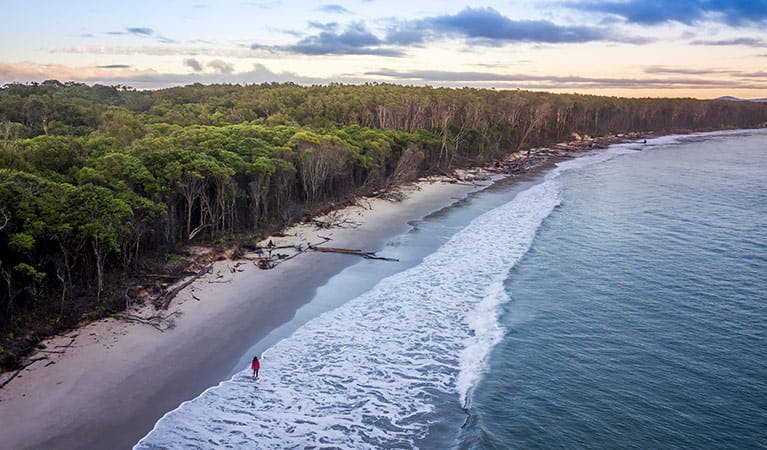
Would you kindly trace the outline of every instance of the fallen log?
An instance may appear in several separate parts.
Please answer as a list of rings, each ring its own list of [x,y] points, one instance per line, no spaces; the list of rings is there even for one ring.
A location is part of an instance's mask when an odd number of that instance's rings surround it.
[[[212,270],[212,264],[209,264],[201,269],[194,275],[180,285],[161,294],[153,300],[154,304],[162,309],[167,309],[170,303],[178,294],[178,293],[198,279]]]
[[[309,246],[310,249],[318,252],[335,253],[346,254],[358,256],[362,257],[366,259],[382,260],[387,261],[399,261],[398,259],[385,257],[377,256],[375,252],[368,252],[360,250],[354,249],[350,249],[327,247],[323,247]]]
[[[160,314],[149,317],[144,317],[128,314],[121,314],[120,318],[125,321],[135,323],[149,325],[162,332],[175,327],[175,316],[181,312],[175,311],[165,316]]]
[[[145,276],[148,278],[166,279],[173,281],[185,276],[194,275],[195,272],[185,271],[179,274],[146,274]]]

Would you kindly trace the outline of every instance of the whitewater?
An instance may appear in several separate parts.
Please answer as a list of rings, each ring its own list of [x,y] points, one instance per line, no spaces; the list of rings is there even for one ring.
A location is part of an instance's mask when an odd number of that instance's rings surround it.
[[[558,179],[560,174],[637,151],[637,144],[617,146],[558,164],[537,184],[517,194],[512,200],[479,216],[418,265],[384,279],[367,292],[315,318],[263,353],[261,379],[255,383],[247,369],[176,408],[158,421],[152,431],[136,445],[136,449],[191,447],[239,447],[282,448],[319,446],[350,447],[416,447],[426,441],[433,426],[442,419],[435,405],[451,401],[457,408],[467,408],[472,388],[480,377],[489,352],[504,336],[497,316],[498,306],[509,300],[503,286],[512,267],[527,253],[543,220],[560,204],[562,187]]]

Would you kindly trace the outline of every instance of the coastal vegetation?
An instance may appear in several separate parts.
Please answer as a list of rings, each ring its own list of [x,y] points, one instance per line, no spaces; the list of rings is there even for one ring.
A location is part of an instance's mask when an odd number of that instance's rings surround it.
[[[139,91],[124,87],[50,82],[6,85],[0,89],[0,366],[8,369],[19,363],[19,357],[44,336],[86,320],[110,314],[124,307],[125,287],[160,262],[172,260],[186,245],[244,241],[304,219],[361,195],[380,193],[418,176],[492,162],[513,153],[570,139],[572,133],[595,136],[632,132],[672,132],[760,126],[767,124],[767,104],[686,99],[636,99],[514,91],[413,87],[383,84],[310,86],[287,84],[185,86],[153,91]]]

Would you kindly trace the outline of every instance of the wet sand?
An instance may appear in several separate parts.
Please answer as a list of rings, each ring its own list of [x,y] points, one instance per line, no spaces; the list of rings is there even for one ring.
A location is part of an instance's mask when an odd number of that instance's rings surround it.
[[[48,357],[29,366],[0,391],[1,448],[131,448],[163,414],[229,376],[248,349],[272,330],[291,319],[297,309],[312,299],[315,290],[346,267],[359,261],[357,256],[327,253],[306,252],[269,270],[261,270],[246,259],[233,274],[234,261],[216,261],[211,273],[197,280],[173,301],[168,313],[177,313],[174,328],[161,332],[151,326],[112,319],[104,319],[45,342],[45,348],[32,357]],[[310,224],[286,229],[286,237],[273,238],[275,245],[321,242],[324,235],[332,238],[328,246],[377,250],[388,239],[409,230],[408,221],[419,219],[481,188],[483,184],[459,184],[420,182],[417,189],[411,188],[406,200],[394,203],[376,199],[342,210],[340,215],[359,226],[321,230]]]

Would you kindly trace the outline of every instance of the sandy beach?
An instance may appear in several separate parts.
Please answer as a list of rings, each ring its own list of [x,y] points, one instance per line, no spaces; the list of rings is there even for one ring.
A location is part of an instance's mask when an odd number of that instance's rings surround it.
[[[357,256],[309,251],[281,263],[272,270],[261,270],[250,260],[215,262],[211,272],[195,281],[173,300],[167,313],[173,317],[174,327],[163,332],[149,325],[114,319],[104,319],[49,340],[29,360],[42,358],[30,365],[0,391],[0,421],[3,425],[1,448],[131,448],[163,414],[229,375],[252,344],[292,318],[298,308],[312,299],[313,293],[332,276],[359,260]],[[405,201],[394,202],[378,199],[365,199],[358,204],[333,213],[332,220],[345,222],[347,226],[322,229],[311,223],[298,225],[285,231],[285,236],[271,238],[275,246],[318,244],[329,238],[328,246],[377,251],[390,238],[409,230],[408,223],[451,204],[489,183],[451,183],[430,181],[420,182],[407,188]],[[134,312],[148,314],[148,310]]]
[[[316,291],[341,271],[360,260],[359,256],[305,250],[311,245],[379,252],[388,240],[411,229],[411,223],[463,199],[508,175],[498,174],[507,170],[515,183],[543,173],[556,163],[592,149],[591,141],[577,141],[532,150],[530,155],[512,154],[503,164],[503,170],[456,170],[456,179],[444,176],[427,178],[401,188],[401,201],[362,197],[356,204],[284,230],[283,235],[264,238],[258,245],[264,249],[270,241],[284,257],[271,271],[258,268],[258,260],[264,254],[248,253],[239,260],[225,259],[212,263],[212,270],[182,290],[171,302],[160,327],[121,319],[103,319],[43,342],[28,359],[28,365],[0,390],[0,423],[4,424],[0,449],[37,448],[131,448],[162,415],[247,366],[252,346],[294,318],[298,309],[312,300]],[[149,317],[159,314],[151,306],[143,306],[127,311],[128,316]],[[625,140],[618,136],[597,141],[601,147]],[[319,227],[317,222],[335,224],[329,228]],[[0,384],[6,382],[11,374],[3,373]],[[304,250],[297,253],[293,246]]]

